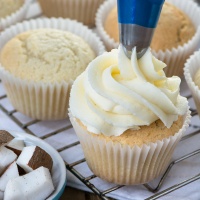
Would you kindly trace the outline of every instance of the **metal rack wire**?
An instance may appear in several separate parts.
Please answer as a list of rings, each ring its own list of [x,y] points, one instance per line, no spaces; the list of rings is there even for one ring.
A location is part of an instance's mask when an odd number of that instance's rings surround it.
[[[147,200],[153,200],[163,196],[174,191],[199,179],[200,179],[200,172],[194,176],[177,184],[173,185],[165,190],[161,191],[161,188],[165,182],[167,176],[170,171],[176,164],[181,162],[187,159],[200,153],[200,149],[198,149],[185,155],[177,159],[172,161],[163,175],[160,180],[156,187],[153,187],[149,184],[144,184],[143,186],[148,190],[152,192],[152,196],[146,199]],[[108,200],[109,198],[107,195],[112,192],[121,188],[125,186],[121,185],[118,185],[102,191],[93,184],[90,181],[97,177],[93,174],[87,177],[83,176],[79,171],[75,169],[75,166],[85,162],[85,159],[81,159],[72,163],[65,162],[67,170],[68,170],[73,174],[83,183],[97,195],[102,199],[104,200]],[[9,110],[5,107],[0,104],[0,109],[11,119],[16,123],[23,129],[28,133],[35,135],[31,130],[29,127],[34,124],[38,123],[40,121],[36,120],[32,120],[26,123],[23,123],[18,120],[15,115],[17,111],[13,109]],[[44,139],[57,134],[72,127],[70,123],[65,126],[60,128],[55,131],[49,131],[45,136],[39,137],[43,139]],[[57,149],[60,152],[64,150],[69,149],[76,146],[80,144],[79,141],[75,141],[61,148]],[[182,140],[186,140],[198,134],[200,134],[200,130],[198,129],[194,131],[187,135],[182,138]],[[8,97],[4,94],[0,94],[0,100],[6,99]],[[196,110],[190,110],[192,111],[192,115],[193,117],[197,114]],[[192,96],[186,96],[189,100]]]

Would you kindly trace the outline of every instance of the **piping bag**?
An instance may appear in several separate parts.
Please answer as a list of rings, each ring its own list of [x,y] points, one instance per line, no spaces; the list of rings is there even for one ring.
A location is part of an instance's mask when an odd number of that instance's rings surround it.
[[[140,59],[144,54],[150,45],[160,14],[164,1],[165,0],[117,0],[118,12],[119,34],[120,39],[120,43],[122,44],[124,51],[127,56],[127,57],[131,58],[132,50],[135,46],[136,47],[137,55],[137,59]]]

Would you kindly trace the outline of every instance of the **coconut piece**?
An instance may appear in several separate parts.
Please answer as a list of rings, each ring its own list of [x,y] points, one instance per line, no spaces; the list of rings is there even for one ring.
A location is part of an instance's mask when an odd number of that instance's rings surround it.
[[[24,141],[23,140],[19,140],[15,138],[11,140],[11,141],[6,144],[6,148],[10,149],[11,150],[19,156],[21,153],[25,145],[24,146]]]
[[[22,195],[23,199],[33,200],[40,199],[45,199],[53,192],[54,188],[54,187],[50,173],[48,168],[43,167],[39,167],[39,168],[23,176],[18,177],[9,181],[6,187],[4,195],[4,200],[20,200]],[[16,192],[20,193],[22,194],[17,197],[15,196]]]
[[[16,160],[17,156],[14,152],[8,149],[3,146],[1,146],[0,149],[0,175],[4,172],[7,167],[15,160]]]
[[[46,167],[47,168],[51,171],[53,163],[53,161],[50,155],[44,150],[37,146],[26,146],[28,147],[24,147],[20,155],[17,160],[17,164],[24,169],[27,173],[33,171],[33,170],[38,168],[42,166]]]
[[[21,185],[19,185],[18,181],[14,180],[16,179],[11,179],[13,180],[10,180],[6,186],[6,188],[4,194],[4,200],[27,200],[27,199],[23,193],[21,189]]]
[[[7,143],[13,139],[14,137],[8,132],[4,130],[0,130],[0,146],[1,146]]]
[[[19,175],[21,176],[26,174],[25,170],[18,165],[17,164]]]
[[[10,180],[19,176],[19,174],[16,162],[13,162],[6,170],[0,178],[0,189],[1,191],[5,191],[6,186],[9,180]]]

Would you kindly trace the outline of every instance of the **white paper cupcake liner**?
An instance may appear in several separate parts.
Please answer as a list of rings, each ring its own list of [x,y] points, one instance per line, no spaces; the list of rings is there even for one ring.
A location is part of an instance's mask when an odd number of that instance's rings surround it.
[[[182,0],[166,0],[166,2],[168,2],[174,5],[184,12],[191,20],[193,23],[196,29],[195,35],[186,43],[182,46],[179,46],[170,50],[163,51],[161,50],[157,52],[153,51],[151,52],[160,60],[161,60],[167,64],[167,66],[165,69],[166,75],[169,76],[175,75],[182,76],[183,74],[183,67],[186,60],[190,55],[200,47],[200,8],[194,1]],[[116,1],[114,0],[108,0],[101,5],[97,12],[96,18],[96,22],[97,32],[106,46],[107,50],[110,50],[118,47],[118,43],[113,40],[106,32],[104,28],[104,22],[112,8],[116,5]]]
[[[116,6],[117,2],[116,0],[107,0],[109,1],[105,1],[99,8],[96,14],[95,22],[96,26],[96,29],[98,34],[104,43],[108,51],[109,51],[115,48],[118,48],[119,44],[118,42],[114,42],[116,41],[108,35],[104,28],[104,24],[107,17],[111,10]]]
[[[148,182],[152,180],[162,174],[167,167],[171,159],[172,154],[174,149],[184,133],[189,124],[190,120],[190,112],[188,107],[188,110],[184,117],[184,122],[182,127],[175,135],[157,142],[148,144],[148,145],[145,144],[141,147],[137,146],[131,147],[127,145],[123,145],[111,142],[107,142],[103,139],[100,139],[92,134],[89,134],[76,120],[69,112],[70,119],[82,146],[86,160],[88,165],[95,175],[109,182],[126,185],[140,184]]]
[[[184,71],[184,75],[188,86],[192,94],[197,110],[197,111],[200,117],[200,90],[198,86],[194,83],[194,77],[197,72],[200,68],[200,50],[198,51],[197,51],[192,55],[190,57],[185,64]]]
[[[15,12],[8,16],[4,18],[0,18],[0,31],[1,31],[10,26],[11,25],[13,25],[17,23],[18,22],[20,22],[25,19],[27,11],[28,11],[28,8],[32,0],[25,0],[23,6]]]
[[[47,17],[59,17],[75,19],[89,26],[94,26],[95,24],[95,15],[100,4],[101,4],[105,1],[103,0],[49,0],[47,4],[47,1],[45,0],[39,0],[40,5],[43,12]]]
[[[66,82],[64,81],[60,83],[51,83],[47,84],[42,82],[38,82],[23,80],[13,75],[7,71],[1,65],[0,71],[0,75],[4,86],[6,90],[7,95],[15,109],[30,117],[35,119],[48,120],[55,120],[62,119],[67,117],[68,102],[70,89],[73,82],[73,80]],[[26,31],[41,28],[51,28],[69,31],[83,38],[91,47],[94,51],[96,55],[102,54],[105,50],[104,46],[98,37],[90,30],[85,26],[78,22],[74,20],[58,18],[59,19],[53,18],[49,19],[45,18],[22,22],[3,31],[0,37],[0,49],[12,38],[18,34]]]

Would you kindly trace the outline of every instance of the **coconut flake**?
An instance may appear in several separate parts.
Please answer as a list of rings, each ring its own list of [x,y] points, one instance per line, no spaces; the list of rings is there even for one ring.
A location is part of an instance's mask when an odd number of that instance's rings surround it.
[[[0,189],[1,191],[5,191],[6,186],[9,180],[13,179],[14,178],[19,177],[19,174],[16,162],[13,162],[6,170],[0,178]]]
[[[8,149],[3,146],[1,146],[0,149],[0,176],[4,171],[17,157],[17,155],[12,151]]]
[[[23,140],[19,140],[15,138],[13,139],[9,142],[7,143],[6,147],[11,150],[16,154],[19,156],[21,153],[25,145],[24,146],[24,141]]]
[[[44,150],[37,146],[26,146],[28,147],[24,147],[20,155],[17,160],[17,164],[24,169],[27,173],[33,171],[33,170],[38,168],[42,166],[47,168],[51,171],[53,163],[53,161],[50,155]]]
[[[12,140],[14,137],[8,132],[4,130],[0,130],[0,147],[5,144]]]
[[[43,167],[39,167],[39,168],[23,176],[10,180],[7,185],[5,191],[4,196],[4,200],[18,200],[27,199],[31,200],[40,199],[45,199],[53,192],[54,188],[54,187],[50,173],[48,168]],[[22,194],[20,195],[24,198],[21,198],[19,194]],[[16,194],[18,195],[16,198]]]

